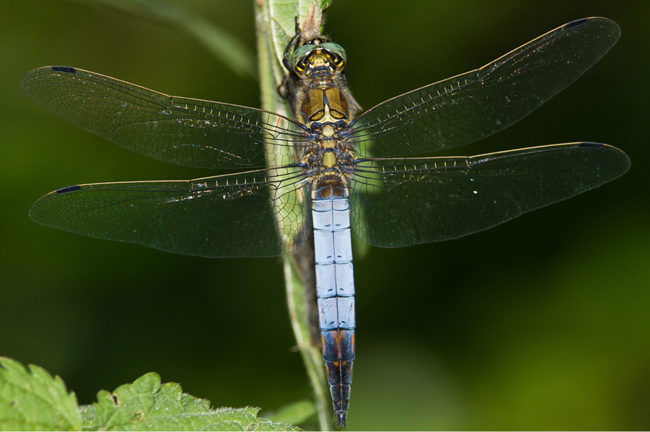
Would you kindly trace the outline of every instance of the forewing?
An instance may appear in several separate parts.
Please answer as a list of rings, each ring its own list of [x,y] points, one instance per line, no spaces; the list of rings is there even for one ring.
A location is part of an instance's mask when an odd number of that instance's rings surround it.
[[[630,161],[626,154],[617,148],[598,143],[574,143],[537,147],[469,157],[454,157],[368,160],[358,163],[352,182],[353,191],[350,200],[352,228],[361,239],[372,245],[384,247],[400,247],[429,242],[453,239],[490,228],[533,210],[568,198],[599,186],[620,176],[629,169]]]
[[[300,145],[300,140],[304,135],[296,123],[280,115],[252,108],[216,102],[171,96],[106,76],[76,68],[56,66],[38,68],[27,73],[21,80],[21,87],[26,95],[47,109],[73,124],[134,152],[163,161],[186,166],[205,168],[241,168],[264,167],[268,165],[285,165],[279,162],[281,147]]]
[[[302,169],[290,168],[279,168],[184,181],[166,181],[103,183],[73,186],[57,190],[39,199],[30,209],[30,218],[41,224],[76,233],[98,238],[130,242],[174,253],[207,257],[260,257],[281,255],[292,251],[306,240],[310,228],[308,199],[308,184],[305,180]]]
[[[360,116],[354,125],[355,142],[362,156],[383,157],[404,156],[448,149],[474,142],[499,131],[523,118],[574,81],[595,63],[616,43],[620,36],[620,28],[614,21],[604,18],[586,18],[568,23],[520,47],[500,58],[478,69],[423,87],[381,103]]]

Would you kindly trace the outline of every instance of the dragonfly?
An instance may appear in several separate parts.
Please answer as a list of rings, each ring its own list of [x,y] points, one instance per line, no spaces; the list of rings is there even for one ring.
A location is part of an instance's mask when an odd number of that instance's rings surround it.
[[[135,243],[168,252],[212,258],[277,256],[293,252],[313,237],[319,323],[324,363],[338,425],[346,426],[355,353],[355,289],[350,231],[370,245],[391,248],[453,239],[485,230],[529,212],[600,186],[626,173],[631,163],[626,153],[610,145],[592,142],[565,143],[468,156],[431,157],[423,154],[452,149],[485,138],[515,123],[546,102],[596,63],[619,39],[620,27],[608,18],[593,17],[567,23],[477,69],[416,89],[381,103],[357,116],[358,106],[350,94],[343,72],[348,60],[344,48],[324,36],[298,28],[282,59],[287,72],[283,94],[293,107],[293,117],[237,105],[168,95],[100,74],[68,66],[41,67],[28,72],[21,80],[22,91],[30,98],[67,121],[136,153],[166,162],[198,168],[238,169],[242,172],[178,181],[111,182],[68,186],[42,196],[30,209],[30,218],[41,224],[92,237]]]

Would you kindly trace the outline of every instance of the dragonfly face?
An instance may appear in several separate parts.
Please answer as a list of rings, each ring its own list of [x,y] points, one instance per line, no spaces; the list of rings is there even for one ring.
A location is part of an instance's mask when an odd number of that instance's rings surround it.
[[[354,291],[350,231],[374,246],[397,247],[456,238],[489,228],[531,211],[599,186],[624,174],[631,163],[623,151],[604,144],[583,142],[536,147],[468,157],[413,157],[420,154],[455,148],[494,134],[529,114],[576,79],[603,56],[617,42],[621,31],[616,23],[603,17],[573,21],[549,32],[482,67],[387,100],[355,118],[358,107],[347,88],[343,72],[347,59],[343,48],[321,36],[302,41],[298,33],[284,60],[289,72],[287,96],[294,109],[294,119],[252,108],[167,95],[89,71],[68,67],[43,67],[27,73],[21,81],[22,90],[32,99],[68,121],[137,153],[166,162],[204,168],[241,168],[249,171],[184,181],[116,182],[70,186],[47,194],[31,206],[30,217],[41,224],[95,237],[136,243],[170,252],[207,257],[274,256],[292,252],[309,238],[309,230],[314,229],[319,316],[323,354],[339,422],[345,424],[354,356]],[[292,161],[284,162],[285,154],[292,155]]]
[[[306,75],[313,76],[319,68],[324,68],[330,74],[340,73],[343,69],[347,58],[345,50],[338,44],[327,41],[328,39],[318,38],[307,42],[292,53],[289,65],[294,73],[299,77]]]

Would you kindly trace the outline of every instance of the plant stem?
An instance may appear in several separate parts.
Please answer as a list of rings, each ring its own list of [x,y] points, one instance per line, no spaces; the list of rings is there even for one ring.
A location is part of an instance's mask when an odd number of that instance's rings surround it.
[[[319,340],[315,289],[314,260],[313,246],[311,238],[306,244],[293,254],[283,257],[283,264],[289,314],[294,333],[314,394],[320,430],[332,430],[331,422],[332,416],[329,389],[324,371]],[[293,32],[294,17],[305,18],[300,15],[306,13],[305,0],[295,2],[295,9],[285,0],[276,4],[274,0],[255,0],[255,7],[259,69],[262,100],[262,108],[269,111],[291,116],[292,110],[279,95],[277,89],[284,76],[284,72],[278,58],[278,50],[286,45]],[[287,37],[283,42],[281,35]],[[278,16],[281,11],[285,16]]]

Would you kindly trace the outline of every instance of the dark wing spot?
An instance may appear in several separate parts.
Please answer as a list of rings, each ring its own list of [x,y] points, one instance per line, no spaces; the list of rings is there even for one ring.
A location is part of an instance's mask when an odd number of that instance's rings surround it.
[[[564,28],[566,29],[570,29],[582,25],[587,22],[588,19],[587,18],[583,18],[581,19],[575,20],[566,24]]]
[[[603,144],[599,143],[589,142],[584,142],[579,144],[579,148],[599,148],[603,147]]]
[[[79,186],[75,185],[76,186],[70,186],[66,187],[56,190],[57,194],[61,194],[79,190],[83,189]]]
[[[77,72],[76,71],[75,68],[71,67],[59,66],[54,66],[53,68],[52,66],[52,71],[58,72],[71,73],[73,74]]]

